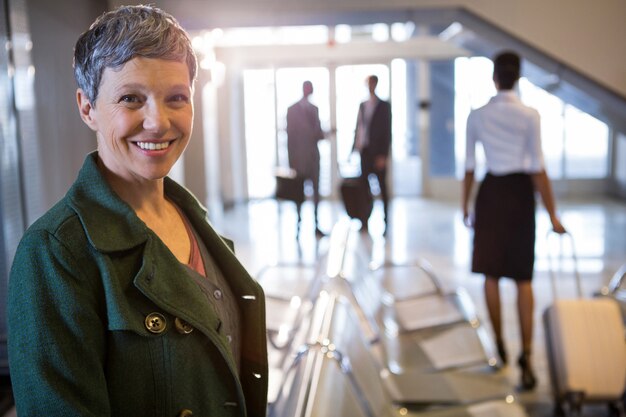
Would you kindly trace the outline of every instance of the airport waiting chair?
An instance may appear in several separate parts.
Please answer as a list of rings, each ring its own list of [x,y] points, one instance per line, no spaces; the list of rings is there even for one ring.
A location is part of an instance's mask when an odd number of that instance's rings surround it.
[[[327,326],[324,321],[328,304],[328,294],[322,291],[317,299],[314,307],[311,312],[308,328],[302,338],[301,342],[290,357],[281,371],[281,378],[278,385],[274,387],[275,391],[268,402],[268,417],[288,417],[303,416],[314,380],[315,362],[317,358],[317,348]]]
[[[337,222],[331,232],[328,246],[325,253],[321,254],[314,264],[292,263],[275,263],[262,268],[255,277],[264,290],[266,301],[266,325],[268,333],[268,339],[274,348],[281,349],[288,345],[293,334],[297,330],[302,320],[310,311],[325,281],[340,272],[339,267],[344,256],[349,231],[345,222]]]
[[[321,277],[318,265],[279,263],[264,267],[256,275],[256,279],[264,289],[266,300],[266,323],[269,340],[275,349],[281,349],[288,343],[304,317],[311,308],[319,291]]]
[[[302,355],[301,350],[303,345],[311,344],[311,335],[315,341],[320,332],[315,327],[313,312],[325,281],[339,272],[339,265],[346,247],[347,230],[344,225],[338,224],[333,227],[326,252],[322,254],[315,265],[291,264],[285,263],[269,266],[262,269],[257,277],[264,289],[266,297],[266,317],[268,341],[269,383],[268,402],[272,405],[287,382],[288,373],[295,359]]]
[[[353,302],[357,310],[363,332],[377,354],[393,373],[401,373],[413,369],[428,371],[440,371],[456,368],[484,366],[494,371],[500,365],[496,357],[494,345],[478,318],[472,301],[465,290],[459,288],[453,292],[444,292],[439,279],[425,260],[396,264],[371,265],[359,240],[352,236],[345,256],[340,280],[334,282],[335,288]]]
[[[426,385],[438,380],[435,387],[440,393],[434,394],[432,389],[427,389],[428,393],[439,399],[446,397],[445,401],[423,401],[411,404],[405,404],[389,395],[389,391],[372,356],[359,326],[353,304],[337,293],[331,293],[326,309],[326,320],[328,330],[316,348],[316,362],[310,375],[312,379],[304,414],[297,416],[314,417],[330,416],[359,417],[428,416],[433,417],[463,416],[482,417],[526,417],[525,410],[514,401],[512,395],[504,396],[497,393],[475,396],[477,389],[465,388],[463,393],[458,391],[459,387],[442,384],[446,380],[438,375],[421,375],[427,380]],[[472,385],[480,385],[480,381],[473,380]]]
[[[626,263],[624,263],[615,272],[607,285],[600,290],[599,295],[603,296],[607,296],[615,299],[620,307],[624,324],[626,327]]]
[[[358,363],[360,368],[353,370],[359,380],[365,384],[383,384],[387,393],[394,403],[413,407],[440,405],[460,405],[489,400],[506,398],[511,395],[512,388],[506,376],[490,372],[480,372],[473,369],[453,369],[445,371],[429,372],[419,369],[406,370],[399,374],[392,373],[372,354],[360,328],[354,305],[348,299],[342,298],[334,306],[333,324],[328,338],[340,352],[348,352],[353,363]],[[379,387],[368,387],[368,393],[374,393]],[[378,382],[372,377],[378,375]]]

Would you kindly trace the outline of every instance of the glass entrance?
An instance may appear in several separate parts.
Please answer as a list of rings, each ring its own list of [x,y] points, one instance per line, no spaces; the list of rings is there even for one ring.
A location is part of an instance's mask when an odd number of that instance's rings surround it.
[[[337,164],[340,176],[350,176],[360,172],[358,157],[352,151],[354,141],[357,117],[360,103],[368,99],[369,93],[367,86],[367,77],[371,75],[377,75],[379,80],[376,92],[379,97],[384,100],[389,100],[390,80],[388,66],[381,64],[369,65],[349,65],[339,66],[336,71],[337,135]]]
[[[376,64],[343,65],[336,67],[288,67],[273,69],[250,69],[243,72],[248,195],[250,199],[272,198],[275,185],[274,175],[275,167],[288,167],[286,128],[286,109],[302,97],[302,84],[306,79],[313,83],[314,91],[309,100],[318,107],[322,129],[326,132],[336,131],[320,142],[320,194],[324,197],[337,197],[341,176],[357,175],[360,170],[358,155],[352,153],[357,115],[360,103],[369,97],[366,80],[369,75],[378,75],[379,81],[376,93],[382,100],[391,100],[393,138],[390,170],[388,176],[390,190],[394,196],[419,195],[420,181],[419,156],[413,151],[418,148],[416,143],[412,143],[410,105],[407,96],[407,68],[404,60],[394,60],[391,65]]]
[[[302,98],[302,85],[304,81],[311,81],[315,89],[309,100],[318,107],[322,129],[327,132],[330,128],[329,72],[327,68],[320,67],[290,68],[247,70],[243,71],[244,85],[244,101],[248,196],[251,200],[273,197],[275,182],[274,175],[276,167],[288,167],[286,124],[286,115],[288,107]],[[330,177],[330,144],[328,139],[319,142],[320,156],[320,193],[324,196],[328,196],[331,190]]]
[[[286,123],[287,109],[302,98],[302,85],[304,81],[310,81],[313,86],[313,94],[308,98],[311,103],[318,107],[321,126],[324,132],[329,132],[331,124],[330,117],[330,101],[329,72],[327,68],[321,67],[292,68],[281,68],[276,70],[276,91],[277,101],[276,110],[278,131],[277,135],[278,151],[278,159],[280,166],[288,166]],[[318,148],[320,152],[320,195],[329,196],[331,192],[330,167],[331,151],[330,141],[326,139],[318,142]]]

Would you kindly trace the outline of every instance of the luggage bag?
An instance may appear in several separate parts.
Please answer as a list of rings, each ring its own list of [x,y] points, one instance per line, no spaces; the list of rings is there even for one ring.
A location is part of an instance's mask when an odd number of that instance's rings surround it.
[[[347,213],[351,218],[360,220],[363,225],[366,225],[373,208],[373,196],[370,189],[369,184],[367,179],[362,177],[349,177],[343,179],[340,186],[341,197]]]
[[[550,259],[550,274],[552,283],[554,302],[543,312],[543,320],[546,342],[546,349],[552,393],[555,403],[555,415],[580,415],[583,404],[593,402],[607,402],[611,416],[624,416],[622,399],[626,388],[626,346],[623,323],[620,310],[615,300],[608,298],[583,298],[580,280],[576,265],[576,258],[572,236],[566,233],[560,239],[570,238],[575,277],[577,286],[577,297],[572,299],[558,299],[556,291],[556,280],[552,259]]]
[[[295,202],[299,207],[305,200],[304,185],[304,179],[298,176],[294,170],[288,169],[284,169],[278,168],[275,173],[276,185],[276,189],[275,193],[276,199],[291,201]]]

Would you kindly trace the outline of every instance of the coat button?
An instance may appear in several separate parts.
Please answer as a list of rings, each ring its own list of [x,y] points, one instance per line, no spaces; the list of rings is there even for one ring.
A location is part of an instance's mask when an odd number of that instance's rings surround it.
[[[176,317],[174,322],[176,328],[179,333],[183,334],[187,334],[191,333],[194,329],[189,323],[177,317]]]
[[[187,409],[184,409],[179,412],[178,417],[189,417],[193,416],[193,412],[191,410]]]
[[[221,290],[218,289],[213,292],[213,294],[215,299],[220,300],[222,298],[222,294]]]
[[[166,319],[162,314],[154,312],[147,315],[145,319],[145,325],[147,330],[155,334],[159,334],[166,330]]]

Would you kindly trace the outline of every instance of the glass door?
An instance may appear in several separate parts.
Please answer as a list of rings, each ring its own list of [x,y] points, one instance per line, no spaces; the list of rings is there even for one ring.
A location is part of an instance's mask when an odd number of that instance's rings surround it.
[[[275,186],[274,171],[277,165],[276,126],[274,71],[270,69],[250,69],[243,72],[244,92],[244,121],[246,156],[246,169],[248,192],[248,199],[259,199],[273,196]]]
[[[274,69],[252,69],[243,71],[244,83],[244,104],[248,194],[250,200],[273,197],[275,186],[274,174],[276,167],[288,167],[286,124],[286,115],[288,107],[302,98],[302,83],[307,80],[312,82],[315,91],[308,99],[318,107],[322,129],[326,132],[330,131],[330,107],[329,70],[323,67],[291,67]],[[330,174],[331,162],[331,149],[330,140],[323,140],[319,142],[320,156],[320,192],[323,197],[331,194]]]
[[[278,154],[277,158],[281,166],[288,166],[286,122],[287,109],[302,98],[303,91],[302,86],[305,81],[310,81],[313,86],[313,92],[309,98],[310,102],[318,107],[321,126],[324,132],[329,132],[331,128],[330,113],[330,103],[329,70],[324,67],[291,67],[276,69],[276,90],[277,104],[276,108],[278,132],[277,131]],[[321,196],[328,197],[331,193],[331,149],[330,138],[318,142],[318,147],[320,154],[320,181],[319,188]]]
[[[351,153],[354,141],[357,117],[360,103],[368,99],[369,95],[367,84],[367,78],[371,75],[377,75],[379,80],[376,92],[379,97],[384,100],[389,100],[390,85],[389,70],[385,64],[364,64],[360,65],[344,65],[336,68],[336,96],[337,128],[336,138],[337,154],[337,165],[340,176],[350,176],[360,173],[358,155]]]
[[[336,73],[337,137],[337,156],[340,175],[350,175],[360,170],[358,156],[351,153],[354,139],[358,109],[361,102],[368,99],[369,93],[366,80],[369,75],[376,75],[379,79],[376,93],[381,99],[390,101],[392,108],[392,144],[390,164],[388,172],[388,187],[393,196],[418,196],[421,191],[421,177],[419,148],[416,133],[415,108],[409,104],[415,102],[408,81],[409,70],[404,59],[394,59],[390,65],[378,64],[345,65],[337,68]]]
[[[391,101],[393,138],[388,178],[390,190],[394,196],[419,195],[421,174],[419,166],[420,155],[415,151],[418,147],[412,130],[410,97],[407,93],[407,69],[404,60],[393,60],[390,65],[380,64],[343,65],[336,67],[285,67],[274,69],[250,69],[244,71],[244,101],[248,197],[252,199],[269,198],[273,196],[275,185],[274,173],[277,166],[288,167],[286,127],[286,115],[288,107],[302,98],[302,83],[307,80],[312,82],[314,91],[309,100],[318,107],[322,129],[326,132],[337,131],[328,134],[327,138],[319,142],[320,158],[320,194],[324,197],[337,197],[339,184],[342,176],[358,175],[360,171],[360,162],[357,154],[352,153],[358,109],[361,102],[368,99],[367,76],[378,75],[379,81],[376,92],[381,99]]]

